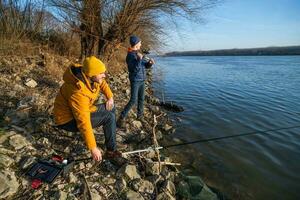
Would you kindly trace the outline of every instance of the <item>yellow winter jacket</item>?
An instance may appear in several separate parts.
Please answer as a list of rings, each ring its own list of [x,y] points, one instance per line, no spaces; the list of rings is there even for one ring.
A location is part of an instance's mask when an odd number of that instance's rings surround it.
[[[91,123],[90,116],[91,112],[96,111],[97,107],[93,105],[98,96],[100,92],[103,92],[107,99],[112,98],[113,94],[110,88],[105,80],[100,83],[102,84],[94,83],[92,88],[90,83],[85,74],[81,72],[81,65],[73,65],[68,68],[65,72],[63,76],[64,83],[61,87],[59,92],[55,100],[54,107],[54,116],[56,125],[61,125],[71,121],[73,119],[75,119],[79,130],[83,135],[87,146],[90,150],[96,147],[96,142]],[[78,74],[81,75],[81,81],[78,77]]]

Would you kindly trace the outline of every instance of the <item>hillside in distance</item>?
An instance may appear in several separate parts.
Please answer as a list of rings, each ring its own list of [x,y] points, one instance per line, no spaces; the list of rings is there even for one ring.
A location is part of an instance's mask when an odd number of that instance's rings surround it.
[[[212,50],[204,51],[200,50],[198,51],[177,51],[165,53],[164,56],[261,56],[274,55],[272,56],[279,55],[300,55],[300,46],[287,46],[283,47],[273,47],[255,48],[235,49],[230,49]]]

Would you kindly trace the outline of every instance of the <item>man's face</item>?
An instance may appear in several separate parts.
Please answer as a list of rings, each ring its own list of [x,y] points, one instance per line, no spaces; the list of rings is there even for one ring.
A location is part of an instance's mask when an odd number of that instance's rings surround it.
[[[91,80],[100,84],[102,81],[106,76],[106,74],[105,73],[101,73],[101,74],[94,76],[90,79],[93,79]]]
[[[137,50],[140,50],[142,44],[141,41],[139,42],[135,45]]]

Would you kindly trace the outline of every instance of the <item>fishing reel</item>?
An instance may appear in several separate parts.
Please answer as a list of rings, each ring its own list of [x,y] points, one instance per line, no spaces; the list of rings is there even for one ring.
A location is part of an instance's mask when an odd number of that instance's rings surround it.
[[[143,56],[142,60],[145,64],[146,69],[148,69],[152,67],[153,63],[149,61],[151,61],[151,58],[146,55],[150,54],[150,49],[148,48],[144,48],[146,49],[142,49]]]

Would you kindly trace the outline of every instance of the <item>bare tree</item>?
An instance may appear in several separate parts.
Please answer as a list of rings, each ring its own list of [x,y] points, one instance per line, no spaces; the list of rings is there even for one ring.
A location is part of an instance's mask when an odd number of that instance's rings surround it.
[[[70,24],[72,25],[73,29],[81,35],[81,56],[86,56],[92,54],[97,54],[105,60],[109,61],[114,52],[124,45],[124,43],[129,36],[138,32],[145,42],[150,44],[157,40],[160,34],[164,32],[162,19],[168,19],[167,16],[171,16],[184,17],[196,21],[200,21],[203,13],[207,9],[216,5],[221,0],[133,0],[76,0],[50,0],[52,5],[57,8],[61,17]]]
[[[43,17],[44,1],[38,1],[38,2],[31,0],[0,0],[0,37],[19,39],[25,36],[30,36],[34,33],[39,31],[42,27],[41,28]]]

